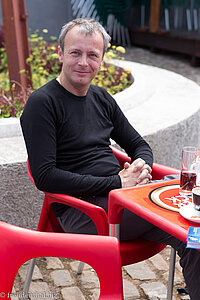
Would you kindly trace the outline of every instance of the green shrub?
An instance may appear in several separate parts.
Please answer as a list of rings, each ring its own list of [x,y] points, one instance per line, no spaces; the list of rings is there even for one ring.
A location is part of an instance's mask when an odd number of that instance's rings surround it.
[[[101,68],[95,78],[94,78],[92,83],[95,85],[103,87],[112,95],[117,93],[120,92],[132,84],[132,76],[130,72],[130,70],[125,70],[122,68],[115,65],[110,62],[111,59],[124,59],[124,57],[120,55],[125,53],[125,49],[123,47],[119,46],[118,47],[109,45],[109,47],[107,53],[105,54],[105,58]]]
[[[35,33],[31,34],[29,40],[31,49],[31,53],[27,61],[31,66],[32,74],[33,90],[37,89],[44,84],[59,75],[59,74],[61,70],[61,65],[58,59],[57,48],[57,43],[52,41],[56,40],[56,38],[55,37],[51,37],[52,42],[48,42],[44,40],[43,36],[39,36],[37,30]],[[48,31],[44,29],[43,32],[47,34]]]

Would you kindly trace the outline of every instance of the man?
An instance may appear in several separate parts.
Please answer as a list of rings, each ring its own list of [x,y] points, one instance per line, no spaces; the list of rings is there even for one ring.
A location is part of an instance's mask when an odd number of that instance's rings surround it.
[[[31,170],[37,187],[44,191],[73,195],[100,206],[107,211],[109,191],[116,188],[127,187],[148,183],[151,178],[151,168],[153,161],[153,156],[150,147],[130,124],[115,101],[104,89],[92,86],[91,82],[101,66],[110,38],[101,25],[94,20],[76,19],[63,26],[60,34],[58,52],[62,68],[60,76],[31,94],[21,118],[21,123],[28,153]],[[189,292],[193,300],[200,300],[200,291],[198,287],[200,280],[200,269],[198,265],[200,261],[200,255],[196,250],[186,249],[185,244],[127,210],[124,210],[121,226],[121,240],[129,240],[139,236],[146,239],[168,244],[176,249],[181,258],[181,263]],[[83,213],[73,208],[59,204],[54,204],[54,210],[63,228],[67,232],[97,234],[96,229],[92,221]],[[124,169],[120,171],[119,165],[110,148],[110,137],[117,142],[128,154],[132,158],[133,164],[124,164]]]

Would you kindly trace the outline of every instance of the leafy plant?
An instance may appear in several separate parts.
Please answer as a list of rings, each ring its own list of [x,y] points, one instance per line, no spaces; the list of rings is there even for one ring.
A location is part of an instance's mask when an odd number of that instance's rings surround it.
[[[12,117],[20,117],[27,99],[32,92],[31,88],[26,90],[28,91],[24,91],[20,84],[17,82],[13,82],[11,89],[8,92],[4,89],[0,89],[0,116],[1,118]]]
[[[58,59],[58,55],[56,52],[57,44],[55,41],[56,37],[51,37],[52,41],[50,42],[45,41],[43,36],[39,36],[38,31],[37,31],[30,35],[29,42],[30,42],[31,52],[26,62],[31,65],[32,73],[33,90],[38,89],[38,88],[59,75],[61,70],[61,65]],[[22,112],[28,96],[31,94],[32,90],[23,91],[22,87],[16,82],[12,84],[12,88],[10,89],[7,60],[6,52],[4,48],[0,48],[0,117],[19,117]],[[98,74],[93,80],[93,84],[103,87],[112,95],[121,91],[127,87],[132,83],[132,77],[130,71],[125,70],[110,63],[110,60],[117,58],[123,59],[122,55],[125,53],[125,49],[120,46],[110,46],[105,56],[105,60]],[[48,32],[45,28],[43,31],[44,34]],[[25,72],[23,69],[21,72]]]
[[[95,85],[103,87],[112,95],[122,91],[123,90],[129,86],[132,82],[132,76],[130,70],[125,70],[122,68],[115,65],[110,62],[111,59],[124,59],[124,57],[120,55],[125,53],[125,48],[124,48],[120,46],[116,47],[114,44],[113,46],[109,45],[108,51],[105,55],[105,59],[98,73],[95,78],[94,78],[92,83]]]
[[[53,42],[56,38],[55,37],[51,37],[52,42],[49,42],[45,41],[43,36],[39,36],[37,30],[35,33],[31,34],[29,40],[31,48],[31,53],[27,60],[27,63],[30,63],[32,71],[32,76],[33,88],[34,90],[38,88],[55,77],[58,76],[61,70],[61,65],[58,59],[58,54],[56,53],[57,45],[55,42]],[[42,32],[46,33],[48,32],[45,28]]]

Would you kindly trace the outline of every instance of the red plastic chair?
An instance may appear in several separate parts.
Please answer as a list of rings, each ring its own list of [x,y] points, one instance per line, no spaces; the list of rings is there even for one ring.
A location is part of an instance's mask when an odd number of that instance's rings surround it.
[[[85,235],[80,234],[77,240],[77,234],[75,234],[40,232],[22,228],[2,222],[0,222],[0,238],[1,242],[0,247],[0,287],[1,297],[5,299],[11,299],[11,295],[12,289],[17,272],[21,265],[26,262],[26,261],[35,257],[45,257],[49,256],[54,257],[65,257],[83,261],[94,268],[100,281],[100,295],[99,299],[118,299],[122,300],[123,298],[121,264],[119,242],[117,238],[106,236]]]
[[[78,209],[82,211],[88,215],[93,221],[97,229],[99,235],[109,235],[109,229],[108,218],[106,213],[103,208],[71,196],[60,194],[55,194],[44,192],[45,195],[42,209],[38,225],[37,230],[41,231],[45,231],[64,232],[60,225],[55,215],[54,211],[52,207],[52,203],[60,203],[68,205]],[[139,238],[131,241],[123,242],[120,243],[121,255],[122,266],[135,263],[147,259],[152,256],[158,253],[167,246],[162,244],[143,240]],[[170,174],[176,174],[180,172],[175,169],[157,164],[154,164],[152,173],[153,175],[153,179],[160,179],[164,176]],[[115,156],[118,160],[122,169],[126,161],[131,162],[131,159],[127,155],[127,154],[119,150],[114,147],[111,147]],[[27,277],[25,282],[24,289],[24,293],[27,293],[30,283],[34,266],[34,260],[29,269]],[[30,167],[27,161],[27,171],[30,178],[33,183],[34,183],[31,172]]]

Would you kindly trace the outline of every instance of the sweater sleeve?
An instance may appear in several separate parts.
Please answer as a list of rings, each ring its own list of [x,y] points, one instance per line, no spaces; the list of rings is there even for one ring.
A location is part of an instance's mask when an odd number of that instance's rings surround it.
[[[59,116],[50,97],[41,93],[33,93],[29,98],[27,102],[23,113],[20,119],[22,129],[26,145],[31,171],[36,185],[38,189],[54,193],[62,193],[72,195],[98,195],[107,194],[110,190],[121,187],[121,181],[119,175],[114,175],[105,177],[101,177],[89,175],[84,175],[75,173],[57,168],[56,163],[56,133],[57,121]]]

